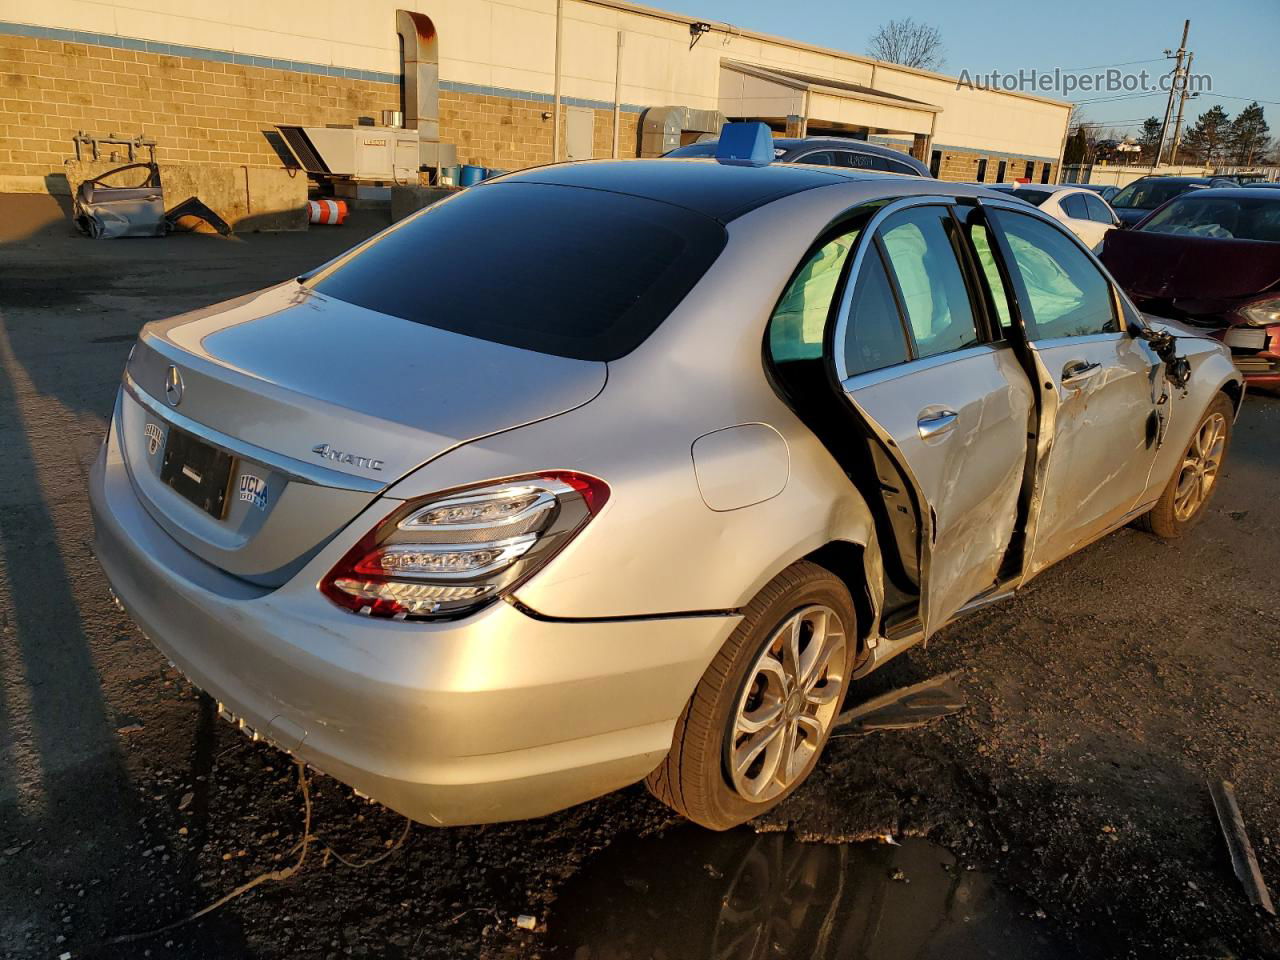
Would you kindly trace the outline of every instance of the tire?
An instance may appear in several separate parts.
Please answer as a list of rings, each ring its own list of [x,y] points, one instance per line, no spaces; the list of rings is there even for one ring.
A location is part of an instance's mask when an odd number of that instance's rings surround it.
[[[1202,414],[1191,440],[1175,467],[1174,473],[1154,507],[1137,521],[1140,527],[1162,539],[1175,540],[1184,536],[1202,519],[1205,509],[1218,485],[1222,465],[1229,448],[1235,411],[1229,398],[1220,392]],[[1206,462],[1202,447],[1208,430],[1216,424],[1220,438],[1209,445],[1216,448],[1216,455],[1212,455],[1212,470],[1207,487],[1200,489],[1190,505],[1187,499],[1187,488],[1181,486],[1189,475],[1202,477],[1210,472],[1204,469]]]
[[[693,822],[713,830],[727,830],[771,809],[792,793],[815,768],[846,694],[858,646],[854,604],[844,583],[828,570],[808,562],[799,562],[775,577],[746,607],[744,618],[709,665],[676,725],[672,748],[662,764],[646,778],[646,785],[657,798]],[[799,658],[786,652],[794,635]],[[742,731],[739,726],[762,724],[753,734]],[[758,744],[765,744],[750,763],[744,763]]]

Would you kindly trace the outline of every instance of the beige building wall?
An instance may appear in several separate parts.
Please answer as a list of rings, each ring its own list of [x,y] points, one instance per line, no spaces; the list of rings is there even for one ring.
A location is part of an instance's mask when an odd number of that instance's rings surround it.
[[[458,144],[460,159],[502,168],[550,160],[551,122],[540,119],[554,86],[556,0],[233,0],[223,3],[195,0],[0,0],[0,48],[14,54],[2,63],[7,99],[0,101],[0,122],[6,130],[7,168],[47,165],[70,148],[67,131],[74,127],[157,136],[166,150],[218,154],[220,162],[277,163],[261,133],[275,123],[345,123],[398,104],[399,52],[394,20],[397,8],[415,9],[430,16],[439,34],[442,137]],[[1057,161],[1070,105],[1022,95],[956,90],[956,80],[717,25],[690,49],[689,18],[604,0],[564,0],[562,92],[566,103],[597,108],[595,132],[599,156],[610,152],[615,88],[624,106],[622,154],[633,155],[639,109],[663,104],[718,109],[722,60],[733,60],[857,83],[937,106],[933,145]],[[199,57],[135,50],[132,60],[102,48],[96,37],[116,37],[234,54],[248,63],[211,63]],[[843,120],[865,122],[871,106],[836,100],[826,106]],[[57,39],[14,35],[9,25],[77,32]],[[57,147],[15,148],[14,139]],[[892,107],[876,111],[889,127],[893,122]],[[317,76],[311,68],[327,69],[341,76]],[[618,31],[626,36],[620,53]]]

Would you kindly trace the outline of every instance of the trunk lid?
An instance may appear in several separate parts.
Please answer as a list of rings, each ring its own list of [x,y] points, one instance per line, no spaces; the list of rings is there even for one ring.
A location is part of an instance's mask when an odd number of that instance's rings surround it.
[[[563,358],[486,341],[389,316],[322,296],[294,282],[144,327],[129,361],[117,413],[122,446],[138,495],[153,517],[188,549],[224,570],[268,586],[283,583],[386,487],[425,462],[462,443],[554,416],[592,400],[605,385],[606,364]],[[224,507],[212,513],[188,499],[164,478],[166,449],[175,430],[232,456]]]

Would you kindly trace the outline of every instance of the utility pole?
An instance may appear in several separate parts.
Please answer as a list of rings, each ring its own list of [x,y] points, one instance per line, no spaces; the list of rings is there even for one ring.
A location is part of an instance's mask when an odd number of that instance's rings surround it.
[[[1184,28],[1180,45],[1176,52],[1165,51],[1166,57],[1177,57],[1165,113],[1161,129],[1161,136],[1155,159],[1155,165],[1159,164],[1162,157],[1170,122],[1172,118],[1174,98],[1177,92],[1183,69],[1183,59],[1186,54],[1186,45],[1190,23],[1189,19],[1184,21]]]
[[[1184,110],[1186,102],[1192,94],[1188,91],[1191,68],[1194,57],[1194,53],[1189,53],[1187,57],[1187,67],[1183,80],[1182,89],[1180,94],[1174,131],[1170,160],[1171,165],[1176,164],[1178,151],[1180,146]]]

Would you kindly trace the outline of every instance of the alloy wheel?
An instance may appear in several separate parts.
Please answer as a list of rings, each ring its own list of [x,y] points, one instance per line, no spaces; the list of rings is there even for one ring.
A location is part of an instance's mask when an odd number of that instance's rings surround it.
[[[781,794],[800,777],[823,742],[838,711],[845,678],[847,641],[844,626],[836,612],[825,605],[812,605],[791,613],[771,636],[751,668],[736,707],[726,760],[732,788],[745,800],[762,804]]]
[[[1221,413],[1213,412],[1201,423],[1183,460],[1174,495],[1174,517],[1181,522],[1187,521],[1197,512],[1207,499],[1218,474],[1226,441],[1226,421]]]

